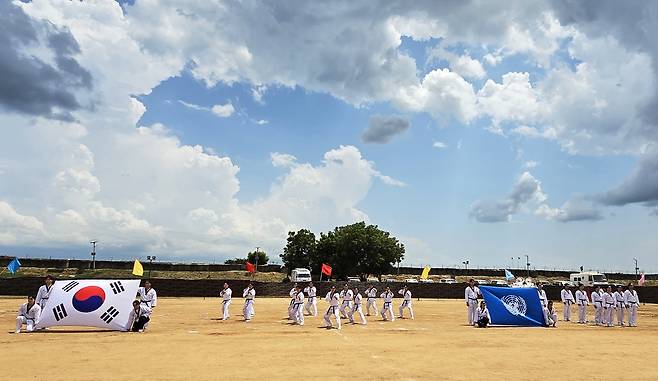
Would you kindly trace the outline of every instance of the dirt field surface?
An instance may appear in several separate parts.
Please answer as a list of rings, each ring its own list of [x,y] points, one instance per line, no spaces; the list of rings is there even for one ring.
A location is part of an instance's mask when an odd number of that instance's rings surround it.
[[[653,361],[658,353],[658,305],[647,305],[640,308],[638,328],[604,328],[560,322],[559,328],[502,328],[475,329],[465,324],[466,315],[464,302],[454,300],[421,300],[412,302],[417,318],[386,322],[371,316],[367,326],[345,324],[341,331],[322,329],[321,317],[308,317],[304,327],[289,324],[286,319],[288,299],[256,299],[256,316],[251,323],[240,322],[242,303],[236,298],[231,308],[231,320],[218,321],[219,301],[215,299],[189,298],[160,298],[148,331],[142,334],[98,331],[81,328],[54,328],[44,332],[14,335],[16,310],[22,299],[0,297],[0,380],[262,380],[299,379],[316,380],[533,380],[658,380],[658,369]],[[319,309],[325,312],[327,304],[320,300]],[[394,303],[396,313],[399,300]]]

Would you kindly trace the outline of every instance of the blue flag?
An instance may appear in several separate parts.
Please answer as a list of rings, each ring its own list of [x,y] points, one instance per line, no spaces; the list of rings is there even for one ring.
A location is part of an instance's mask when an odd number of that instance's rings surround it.
[[[16,257],[7,265],[7,269],[10,273],[14,274],[18,271],[21,266],[21,265],[17,258]]]
[[[485,301],[491,317],[491,324],[500,325],[529,326],[544,326],[545,322],[543,310],[536,288],[515,288],[501,287],[481,286],[480,289]]]
[[[510,281],[516,278],[515,277],[509,270],[505,269],[505,279],[508,281]]]

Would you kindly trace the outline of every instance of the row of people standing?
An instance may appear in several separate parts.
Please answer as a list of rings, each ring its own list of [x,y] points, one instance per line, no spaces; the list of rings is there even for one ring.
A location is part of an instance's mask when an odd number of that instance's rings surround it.
[[[575,304],[578,309],[578,319],[577,323],[583,324],[588,323],[587,316],[587,306],[593,305],[594,309],[594,321],[596,325],[611,327],[615,325],[615,318],[617,321],[617,325],[622,326],[637,327],[637,314],[639,307],[639,297],[632,283],[629,283],[625,291],[621,285],[617,286],[617,290],[613,292],[613,287],[609,285],[604,290],[601,286],[597,286],[591,294],[591,299],[582,283],[578,288],[574,295],[567,284],[561,292],[561,300],[564,306],[563,317],[565,321],[571,321],[571,306]],[[626,317],[629,317],[626,323]]]

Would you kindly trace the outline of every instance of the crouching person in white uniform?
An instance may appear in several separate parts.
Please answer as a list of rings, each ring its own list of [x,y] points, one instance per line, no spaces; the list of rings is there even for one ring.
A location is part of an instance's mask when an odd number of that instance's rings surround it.
[[[487,307],[485,301],[481,301],[480,306],[477,311],[477,327],[480,328],[485,328],[489,325],[490,321],[490,315]]]
[[[306,312],[311,316],[317,316],[317,290],[311,281],[305,289],[304,287],[304,292],[307,296],[307,301],[305,307]]]
[[[26,326],[26,332],[31,332],[34,330],[34,326],[38,323],[41,315],[41,307],[35,302],[35,298],[31,295],[27,297],[27,302],[22,304],[19,308],[18,313],[16,320],[16,328],[15,333],[20,333],[23,324],[27,325]]]
[[[220,293],[220,297],[222,297],[222,320],[226,320],[230,318],[229,311],[229,307],[231,303],[232,295],[232,291],[227,283],[225,283],[224,282],[223,289]]]
[[[245,300],[243,308],[243,315],[246,322],[249,322],[252,318],[254,314],[254,301],[256,292],[251,283],[249,283],[248,287],[243,290],[243,296]]]
[[[401,295],[403,295],[403,301],[399,307],[399,317],[400,319],[404,319],[404,309],[406,308],[409,310],[410,316],[412,320],[414,319],[414,315],[412,305],[412,296],[411,292],[406,285],[403,289],[398,292]]]
[[[477,311],[478,305],[477,300],[480,293],[479,288],[475,286],[475,282],[474,279],[470,279],[468,285],[465,290],[465,300],[467,308],[468,317],[468,321],[469,325],[475,325],[477,321]]]
[[[634,289],[634,285],[629,282],[628,289],[624,292],[629,312],[629,316],[628,327],[637,327],[637,311],[639,307],[639,298],[637,293]]]
[[[341,326],[340,315],[338,309],[340,297],[336,290],[336,286],[332,286],[330,291],[326,294],[325,300],[329,303],[329,307],[327,311],[324,316],[325,328],[332,328],[332,324],[330,318],[332,316],[336,319],[337,329],[341,330]]]
[[[362,296],[357,288],[355,286],[354,291],[354,301],[353,305],[351,309],[348,313],[349,321],[353,324],[355,323],[354,316],[355,312],[359,314],[362,324],[365,325],[367,324],[365,317],[362,310]]]
[[[385,288],[387,289],[379,296],[383,299],[383,305],[381,311],[381,315],[384,321],[385,320],[395,321],[395,317],[393,312],[392,305],[394,295],[389,286]],[[387,313],[389,317],[387,320]]]
[[[551,327],[556,327],[557,320],[558,316],[552,301],[548,301],[547,306],[543,308],[543,309],[546,325],[548,327],[553,326]]]
[[[133,332],[143,332],[146,328],[150,320],[151,308],[148,307],[141,303],[136,299],[133,303],[133,308],[129,314],[128,323],[130,326],[126,329]]]

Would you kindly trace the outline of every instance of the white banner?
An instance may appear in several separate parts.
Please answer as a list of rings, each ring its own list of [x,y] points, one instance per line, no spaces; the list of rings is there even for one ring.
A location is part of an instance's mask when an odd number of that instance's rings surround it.
[[[111,330],[127,330],[129,314],[132,308],[132,303],[135,299],[140,280],[110,280],[90,279],[88,280],[58,280],[54,284],[46,306],[36,327],[39,328],[55,326],[86,326],[104,328]]]

